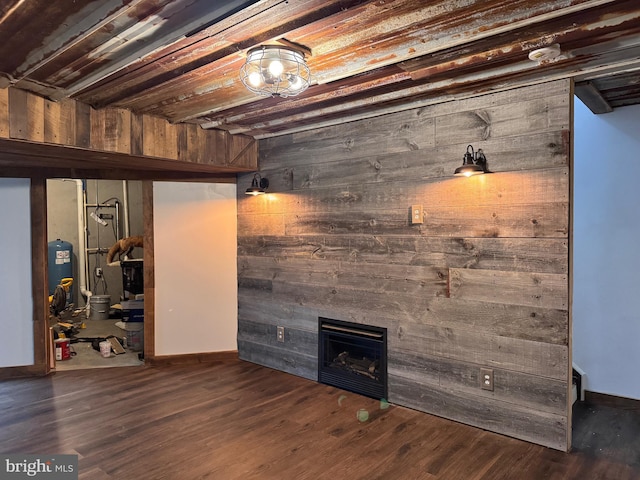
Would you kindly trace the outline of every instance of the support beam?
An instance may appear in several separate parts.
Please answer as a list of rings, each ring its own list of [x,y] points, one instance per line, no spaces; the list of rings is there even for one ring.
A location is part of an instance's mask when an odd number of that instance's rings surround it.
[[[127,110],[118,108],[93,109],[87,105],[69,99],[61,102],[53,102],[28,92],[11,87],[0,91],[0,120],[0,166],[8,168],[71,168],[88,170],[110,168],[128,170],[184,173],[213,175],[257,170],[257,143],[253,138],[241,135],[235,136],[220,130],[205,130],[194,124],[172,124],[158,117],[134,114]]]
[[[611,113],[613,109],[597,88],[592,84],[594,83],[588,81],[581,83],[575,85],[575,95],[595,114]]]

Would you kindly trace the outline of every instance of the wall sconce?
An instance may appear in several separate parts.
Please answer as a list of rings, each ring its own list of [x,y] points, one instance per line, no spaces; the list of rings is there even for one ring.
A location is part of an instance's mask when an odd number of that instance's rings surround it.
[[[471,145],[467,145],[467,150],[463,158],[463,165],[455,170],[454,175],[457,176],[464,176],[468,177],[474,175],[489,173],[487,169],[487,160],[480,148],[476,153]]]
[[[260,174],[256,173],[253,178],[252,183],[250,187],[246,189],[245,194],[250,195],[260,195],[265,194],[267,189],[269,185],[269,182],[267,178],[262,178]]]

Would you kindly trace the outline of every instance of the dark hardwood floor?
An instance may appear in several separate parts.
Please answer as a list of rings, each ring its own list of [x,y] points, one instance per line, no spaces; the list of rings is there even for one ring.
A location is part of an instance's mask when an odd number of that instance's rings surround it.
[[[440,479],[444,480],[503,479],[616,479],[640,479],[640,467],[594,451],[577,451],[567,454],[392,405],[388,407],[380,402],[242,361],[229,361],[205,365],[80,370],[60,372],[46,378],[9,380],[0,383],[0,453],[79,454],[80,479],[173,479],[177,480],[288,479]],[[357,414],[363,408],[368,414],[367,421],[360,421]]]

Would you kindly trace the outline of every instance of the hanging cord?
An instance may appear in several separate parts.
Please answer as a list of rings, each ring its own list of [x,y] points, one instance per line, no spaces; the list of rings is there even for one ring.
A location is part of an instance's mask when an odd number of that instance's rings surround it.
[[[104,273],[104,269],[101,267],[99,255],[103,255],[100,253],[96,255],[96,265],[93,272],[95,291],[97,295],[98,288],[99,284],[102,288],[103,294],[108,295],[108,287],[106,279]],[[100,272],[100,275],[97,273]]]

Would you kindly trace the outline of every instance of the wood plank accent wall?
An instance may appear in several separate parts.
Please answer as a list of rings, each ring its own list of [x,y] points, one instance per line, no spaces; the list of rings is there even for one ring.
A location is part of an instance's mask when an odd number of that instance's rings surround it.
[[[243,171],[254,170],[257,166],[257,142],[251,137],[230,134],[219,130],[204,130],[197,125],[189,124],[171,124],[163,119],[147,115],[137,115],[125,109],[107,108],[96,110],[85,104],[69,99],[53,102],[23,90],[11,87],[0,90],[0,138],[75,147],[96,151],[160,158],[213,166],[228,167]]]
[[[564,80],[411,110],[337,126],[261,140],[259,150],[261,173],[271,181],[270,194],[253,198],[242,194],[252,176],[238,177],[239,358],[316,380],[318,315],[388,328],[388,401],[561,450],[570,449],[569,378],[569,248],[571,83]],[[453,177],[468,144],[484,149],[492,174],[468,178]],[[480,389],[480,367],[494,369],[495,391]],[[412,203],[424,205],[424,224],[411,226],[408,213]],[[276,342],[277,325],[285,326],[285,343]]]

